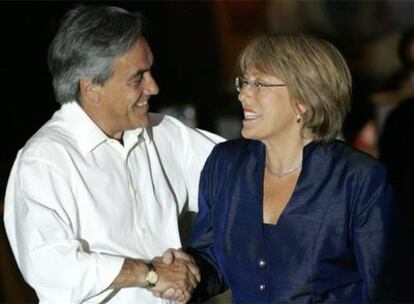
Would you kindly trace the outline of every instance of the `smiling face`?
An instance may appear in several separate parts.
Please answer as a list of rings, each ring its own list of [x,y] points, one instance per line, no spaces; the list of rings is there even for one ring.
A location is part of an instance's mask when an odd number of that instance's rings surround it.
[[[141,127],[146,127],[148,124],[148,111],[149,107],[148,100],[150,96],[158,94],[159,89],[155,81],[152,77],[150,69],[153,63],[153,55],[147,42],[144,38],[140,38],[128,52],[114,61],[113,68],[113,75],[103,86],[93,85],[93,105],[86,103],[85,110],[99,126],[108,136],[116,139],[120,139],[124,131]]]
[[[300,136],[300,132],[301,124],[297,123],[297,117],[299,112],[304,113],[304,109],[300,109],[293,100],[288,90],[287,86],[271,87],[263,87],[256,89],[249,86],[244,86],[238,96],[243,108],[244,115],[242,131],[242,137],[250,139],[256,139],[265,142],[276,140],[286,140],[292,137]],[[248,68],[243,78],[250,83],[255,82],[259,82],[265,84],[282,84],[285,82],[275,77],[260,72],[254,68]]]

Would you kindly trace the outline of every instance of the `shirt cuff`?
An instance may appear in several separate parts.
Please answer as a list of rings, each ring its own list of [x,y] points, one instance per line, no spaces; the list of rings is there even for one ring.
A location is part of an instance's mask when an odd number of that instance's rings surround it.
[[[102,254],[97,256],[98,272],[98,277],[100,281],[100,284],[103,290],[107,289],[115,279],[120,272],[124,262],[125,258],[123,257],[108,255],[104,255]]]

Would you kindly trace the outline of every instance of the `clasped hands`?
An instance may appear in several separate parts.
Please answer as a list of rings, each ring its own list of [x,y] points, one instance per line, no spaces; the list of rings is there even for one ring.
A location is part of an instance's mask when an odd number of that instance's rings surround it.
[[[155,287],[151,288],[151,290],[154,296],[175,301],[177,303],[185,303],[189,301],[193,291],[201,279],[199,269],[194,260],[191,256],[180,250],[173,249],[169,249],[163,253],[163,257],[157,257],[152,260],[152,263],[159,276],[159,279]]]

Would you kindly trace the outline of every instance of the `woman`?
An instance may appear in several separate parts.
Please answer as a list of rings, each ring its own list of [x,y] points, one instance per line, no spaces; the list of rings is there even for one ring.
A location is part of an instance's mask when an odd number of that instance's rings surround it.
[[[343,120],[349,109],[351,96],[351,75],[343,57],[330,43],[304,35],[280,34],[260,38],[249,44],[242,54],[240,62],[243,75],[235,81],[244,115],[242,133],[243,138],[226,142],[216,146],[205,165],[200,182],[199,210],[189,251],[200,266],[202,278],[198,296],[206,298],[229,288],[235,303],[302,303],[327,302],[356,303],[380,300],[396,302],[389,289],[400,281],[392,274],[398,261],[388,269],[387,263],[392,224],[396,222],[393,216],[393,195],[388,183],[384,166],[369,156],[355,150],[335,138],[340,134]]]

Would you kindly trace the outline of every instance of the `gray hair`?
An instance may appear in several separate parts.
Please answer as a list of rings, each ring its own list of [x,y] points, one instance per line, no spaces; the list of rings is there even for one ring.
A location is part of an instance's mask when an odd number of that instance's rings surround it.
[[[103,85],[113,75],[113,63],[116,58],[126,53],[143,34],[144,18],[139,12],[131,13],[121,8],[105,6],[84,6],[80,5],[68,11],[62,19],[60,27],[49,48],[48,57],[48,66],[53,79],[53,86],[57,102],[61,104],[67,103],[75,100],[80,103],[80,96],[79,83],[81,78],[88,78],[93,84]]]
[[[287,85],[289,92],[295,100],[306,105],[308,111],[303,118],[303,124],[302,131],[309,130],[317,141],[326,142],[335,138],[342,129],[344,119],[350,108],[352,89],[352,80],[350,71],[345,60],[338,50],[330,42],[303,34],[275,34],[258,38],[251,42],[243,51],[240,58],[240,65],[243,73],[252,66],[265,74],[274,76],[284,81]]]

